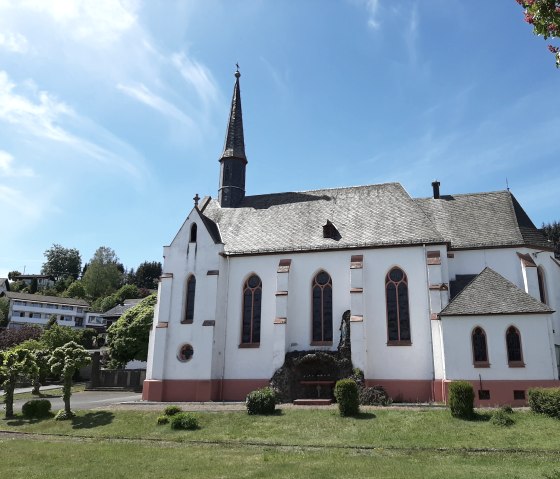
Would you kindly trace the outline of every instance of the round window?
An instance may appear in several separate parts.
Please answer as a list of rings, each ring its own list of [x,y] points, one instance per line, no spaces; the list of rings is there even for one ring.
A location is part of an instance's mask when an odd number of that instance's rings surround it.
[[[179,361],[184,362],[186,362],[192,359],[194,352],[193,347],[189,344],[183,344],[179,349],[177,357]]]

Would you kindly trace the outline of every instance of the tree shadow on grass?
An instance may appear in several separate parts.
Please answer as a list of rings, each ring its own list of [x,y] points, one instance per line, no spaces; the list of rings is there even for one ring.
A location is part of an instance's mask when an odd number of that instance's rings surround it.
[[[73,417],[71,421],[72,421],[72,429],[88,429],[106,425],[110,424],[114,418],[114,414],[110,412],[106,411],[96,411],[94,412],[90,412],[83,415]]]
[[[372,412],[359,412],[357,415],[353,416],[355,419],[362,420],[366,420],[375,419],[376,417],[376,415]]]
[[[456,420],[457,419],[465,421],[474,422],[487,422],[491,419],[492,415],[492,413],[491,412],[483,411],[475,411],[473,414],[467,417],[462,417],[454,416]]]
[[[45,420],[53,419],[54,415],[53,413],[49,413],[49,414],[43,417],[37,418],[26,418],[22,415],[17,415],[12,418],[6,419],[4,417],[5,424],[9,426],[20,426],[27,425],[36,424]]]

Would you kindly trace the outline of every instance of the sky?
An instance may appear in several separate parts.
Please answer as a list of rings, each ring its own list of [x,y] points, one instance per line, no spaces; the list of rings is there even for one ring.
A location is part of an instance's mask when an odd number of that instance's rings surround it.
[[[12,270],[39,274],[46,250],[54,243],[79,250],[85,264],[99,246],[111,247],[128,270],[145,261],[162,261],[162,247],[169,244],[193,206],[194,195],[217,197],[219,168],[234,81],[235,63],[239,62],[247,161],[247,195],[359,185],[399,181],[413,198],[430,196],[432,180],[440,180],[442,195],[503,190],[508,185],[536,225],[560,219],[558,209],[560,170],[560,74],[544,39],[535,36],[523,19],[523,9],[513,0],[13,0],[0,1],[0,278]]]

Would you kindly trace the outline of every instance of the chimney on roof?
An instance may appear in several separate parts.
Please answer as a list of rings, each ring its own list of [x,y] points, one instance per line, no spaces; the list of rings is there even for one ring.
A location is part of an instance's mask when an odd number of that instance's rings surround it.
[[[440,183],[437,179],[431,183],[433,188],[433,198],[436,199],[440,199]]]

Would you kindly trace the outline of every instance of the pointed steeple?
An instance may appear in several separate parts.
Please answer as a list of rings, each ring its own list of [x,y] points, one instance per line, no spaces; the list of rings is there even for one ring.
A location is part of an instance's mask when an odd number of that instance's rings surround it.
[[[245,172],[247,161],[245,150],[242,114],[240,89],[239,82],[240,74],[238,64],[235,74],[236,79],[233,94],[229,119],[223,152],[219,161],[221,165],[220,172],[220,180],[218,196],[219,203],[223,207],[238,207],[245,195]]]
[[[234,88],[229,119],[227,129],[223,153],[222,154],[222,158],[227,158],[232,157],[246,160],[244,140],[242,113],[240,88],[239,83],[240,73],[237,64],[237,69],[235,73],[236,80]]]

